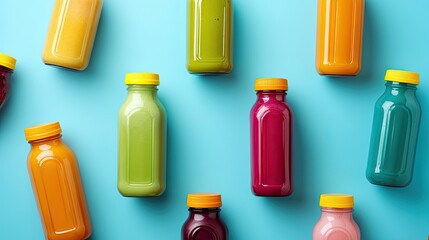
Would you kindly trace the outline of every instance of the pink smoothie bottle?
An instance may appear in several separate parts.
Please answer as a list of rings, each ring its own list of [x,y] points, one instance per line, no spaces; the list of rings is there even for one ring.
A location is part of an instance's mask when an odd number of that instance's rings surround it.
[[[285,101],[286,92],[288,89],[288,83],[286,79],[278,78],[261,78],[256,80],[255,85],[255,90],[257,93],[257,99],[250,113],[251,157],[251,172],[252,190],[255,195],[260,196],[289,196],[292,192],[292,138],[291,134],[292,128],[292,114],[288,105]]]
[[[342,194],[322,194],[320,197],[320,205],[322,208],[322,213],[321,217],[314,227],[313,232],[313,240],[360,240],[360,231],[358,226],[353,219],[352,213],[354,204],[354,200],[352,195]]]

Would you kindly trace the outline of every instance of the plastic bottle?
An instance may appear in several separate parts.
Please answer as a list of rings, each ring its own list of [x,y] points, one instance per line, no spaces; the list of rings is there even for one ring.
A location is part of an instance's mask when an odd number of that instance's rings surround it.
[[[189,208],[189,216],[188,218],[182,227],[182,240],[228,240],[228,231],[226,226],[220,216],[220,207],[222,206],[221,195],[219,194],[188,194],[187,205]]]
[[[8,97],[9,85],[10,78],[12,74],[16,64],[16,60],[12,57],[2,53],[0,53],[0,110],[3,105]]]
[[[229,73],[232,69],[232,5],[231,0],[188,0],[188,18],[187,63],[187,68],[190,73]]]
[[[128,85],[128,95],[119,112],[119,148],[118,171],[118,190],[124,196],[144,197],[147,196],[159,196],[165,191],[166,165],[166,116],[164,108],[157,97],[157,93],[159,82],[159,78],[158,74],[148,73],[127,73],[124,84]]]
[[[313,230],[313,240],[360,240],[360,231],[358,226],[355,222],[352,215],[353,208],[354,204],[354,200],[352,195],[342,194],[322,194],[320,197],[320,203],[322,214],[319,220],[316,224]]]
[[[360,72],[361,66],[362,45],[364,16],[364,0],[319,0],[318,9],[316,51],[316,67],[318,72],[323,75],[356,75]]]
[[[80,240],[88,238],[91,234],[92,228],[83,188],[79,171],[78,163],[72,151],[67,145],[62,142],[61,135],[61,128],[58,122],[54,122],[25,129],[25,135],[27,140],[31,145],[31,150],[28,156],[28,169],[33,188],[34,193],[43,225],[46,239],[51,240],[56,240],[73,239]]]
[[[415,154],[419,129],[421,114],[421,110],[420,105],[416,97],[416,86],[419,82],[419,73],[396,70],[387,70],[385,77],[386,83],[386,89],[384,93],[378,100],[375,105],[373,122],[366,176],[369,181],[374,184],[396,187],[403,187],[408,185],[412,179]]]
[[[45,64],[57,66],[77,70],[83,70],[88,66],[97,30],[103,2],[102,0],[55,0],[55,3],[48,31],[44,51],[42,57]]]
[[[288,89],[288,84],[286,79],[276,78],[261,78],[256,80],[255,85],[255,89],[257,92],[257,99],[250,113],[251,157],[251,172],[252,190],[255,195],[260,196],[289,196],[292,192],[292,113],[290,108],[285,101],[286,92]]]

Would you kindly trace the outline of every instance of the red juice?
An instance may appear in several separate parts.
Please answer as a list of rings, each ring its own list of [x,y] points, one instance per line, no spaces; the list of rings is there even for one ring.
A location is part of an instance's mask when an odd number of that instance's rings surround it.
[[[226,226],[223,222],[220,217],[220,208],[222,204],[220,194],[188,194],[187,204],[189,208],[189,216],[182,228],[182,240],[228,240],[228,231]]]
[[[288,88],[287,80],[278,78],[262,78],[255,81],[255,89],[257,92],[257,99],[250,113],[251,147],[251,172],[252,190],[255,195],[260,196],[289,196],[292,192],[292,113],[289,106],[285,101],[286,92]]]

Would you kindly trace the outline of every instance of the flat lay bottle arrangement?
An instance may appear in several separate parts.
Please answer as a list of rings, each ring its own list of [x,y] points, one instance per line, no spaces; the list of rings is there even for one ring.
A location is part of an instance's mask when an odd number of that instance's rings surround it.
[[[358,226],[354,220],[352,214],[354,203],[354,198],[352,195],[344,194],[322,194],[320,197],[320,204],[322,213],[320,218],[314,227],[313,232],[313,240],[360,240],[360,231]]]
[[[42,57],[45,64],[52,65],[77,70],[83,70],[88,66],[97,30],[103,2],[100,0],[55,0],[54,7]]]
[[[374,184],[396,187],[402,187],[406,186],[411,182],[413,173],[414,161],[421,116],[421,108],[416,96],[416,87],[419,83],[419,73],[397,70],[387,70],[385,78],[386,82],[386,89],[382,96],[377,100],[374,110],[374,115],[368,162],[366,172],[367,179]]]
[[[12,57],[2,53],[0,53],[0,109],[1,109],[6,100],[8,96],[10,80],[12,74],[16,64],[16,60]]]
[[[158,74],[148,73],[128,73],[125,79],[125,83],[128,87],[128,96],[119,111],[118,156],[118,190],[124,196],[158,196],[162,194],[166,187],[166,114],[163,106],[157,97],[158,86],[160,83]]]
[[[123,197],[158,197],[165,192],[167,179],[167,117],[166,110],[158,97],[160,78],[157,73],[134,72],[125,74],[127,94],[119,110],[117,118],[117,190]],[[28,171],[46,239],[51,240],[82,240],[91,237],[92,226],[76,155],[62,140],[62,130],[59,122],[53,122],[24,129],[25,137],[31,146],[27,161]],[[400,70],[387,70],[385,77],[385,91],[375,104],[366,170],[366,178],[370,183],[390,187],[406,187],[412,179],[422,110],[416,95],[416,90],[420,80],[419,73]],[[249,121],[250,131],[250,192],[259,197],[279,197],[292,195],[293,189],[293,114],[286,97],[289,86],[288,80],[283,78],[259,78],[253,83],[257,98],[250,111]],[[356,76],[361,70],[364,14],[364,0],[319,0],[317,13],[316,70],[320,75],[347,76]],[[233,67],[233,28],[232,0],[187,0],[187,38],[186,67],[189,73],[202,74],[230,73]],[[68,69],[84,71],[89,63],[103,4],[103,0],[55,0],[54,6],[42,57],[43,63]],[[192,193],[187,195],[188,216],[181,229],[181,240],[228,240],[228,229],[221,217],[222,196],[216,193]],[[313,228],[312,240],[360,240],[360,230],[353,218],[354,196],[347,194],[321,194],[320,198],[321,216]],[[12,73],[15,69],[16,59],[0,52],[0,110],[7,98]]]
[[[251,172],[252,190],[255,195],[262,196],[289,196],[292,192],[292,113],[290,107],[285,101],[286,92],[288,89],[288,83],[286,79],[276,78],[260,78],[255,81],[255,90],[257,93],[257,100],[251,110],[250,117],[251,155]]]
[[[197,193],[195,194],[188,194],[187,205],[189,208],[189,216],[188,218],[182,227],[182,240],[228,240],[228,230],[220,216],[220,208],[222,205],[221,194],[205,193]]]
[[[46,238],[50,240],[76,239],[86,239],[91,235],[92,227],[89,213],[80,176],[78,163],[73,151],[61,140],[61,128],[59,122],[54,122],[24,129],[27,141],[31,144],[31,148],[28,158],[28,170],[33,188],[34,194],[42,221]]]

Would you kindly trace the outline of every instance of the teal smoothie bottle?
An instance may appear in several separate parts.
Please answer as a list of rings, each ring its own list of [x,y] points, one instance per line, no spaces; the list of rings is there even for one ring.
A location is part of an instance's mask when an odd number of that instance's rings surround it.
[[[405,187],[410,183],[412,178],[415,153],[417,142],[421,113],[420,106],[415,94],[416,90],[416,86],[419,82],[419,73],[396,70],[387,70],[385,77],[386,83],[386,89],[384,93],[377,101],[375,107],[369,154],[366,172],[366,176],[369,181],[374,184],[395,187]]]
[[[118,168],[118,190],[124,196],[135,197],[158,196],[164,192],[166,183],[166,116],[164,108],[157,97],[157,87],[159,84],[159,78],[158,74],[148,73],[127,73],[124,84],[128,85],[128,96],[119,111]]]

